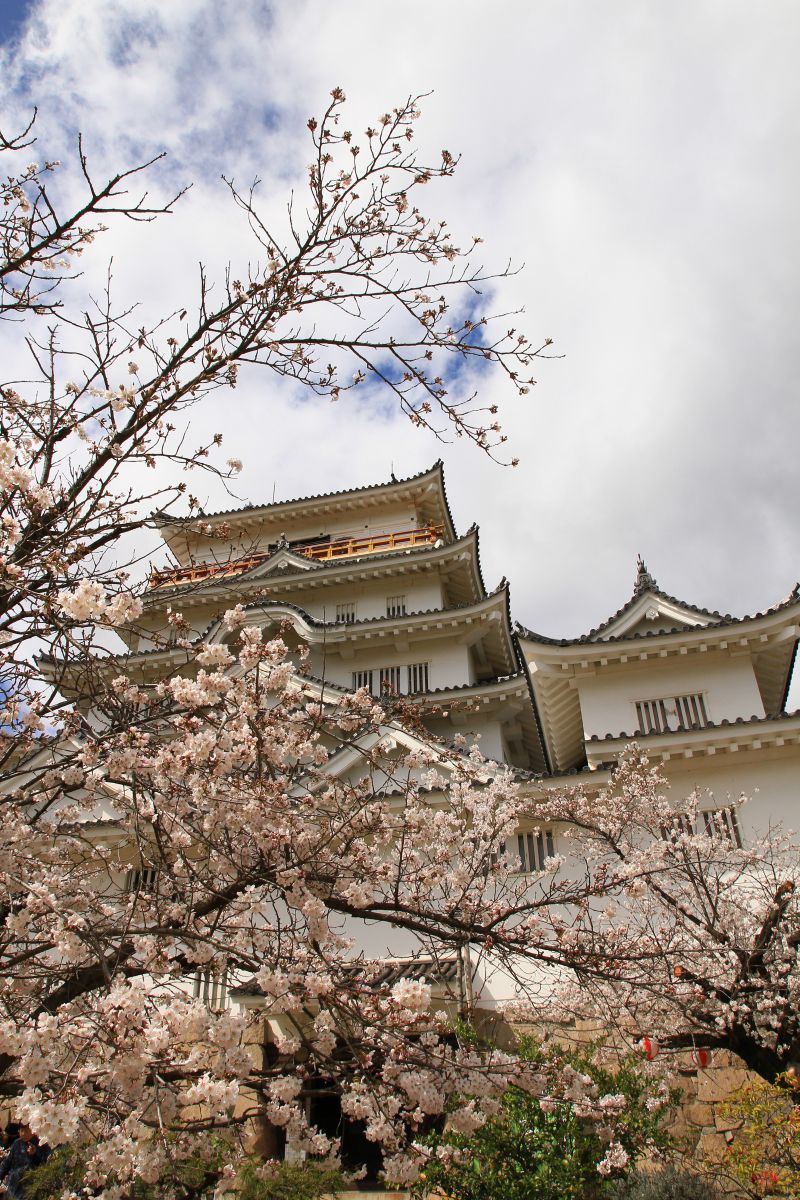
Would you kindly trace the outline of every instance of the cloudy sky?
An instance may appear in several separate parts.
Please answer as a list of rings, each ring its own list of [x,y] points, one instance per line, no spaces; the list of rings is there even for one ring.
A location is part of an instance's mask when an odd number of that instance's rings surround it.
[[[269,376],[252,374],[237,391],[197,414],[198,426],[225,428],[227,452],[246,461],[239,492],[254,502],[346,487],[414,473],[443,456],[452,508],[460,530],[479,522],[487,583],[510,577],[514,615],[529,627],[556,636],[578,634],[603,619],[630,596],[638,551],[665,590],[693,602],[737,613],[759,609],[784,596],[800,573],[800,530],[797,519],[797,371],[800,358],[800,155],[800,9],[795,0],[650,0],[525,0],[380,3],[375,0],[236,0],[0,0],[0,64],[6,129],[37,103],[42,153],[70,161],[78,129],[98,174],[165,149],[170,157],[152,186],[194,185],[175,215],[152,227],[115,227],[97,248],[95,271],[113,254],[118,290],[152,312],[157,304],[192,295],[200,258],[219,273],[228,259],[242,268],[254,251],[219,179],[261,177],[265,206],[277,212],[308,158],[306,119],[321,112],[333,85],[345,88],[355,129],[412,93],[427,92],[419,140],[435,159],[443,145],[463,156],[457,175],[434,199],[456,234],[483,236],[486,263],[525,265],[492,299],[495,310],[525,309],[521,324],[535,342],[552,336],[561,358],[537,366],[538,385],[523,403],[489,379],[482,395],[500,403],[517,470],[498,468],[468,445],[439,444],[381,406],[310,404]]]

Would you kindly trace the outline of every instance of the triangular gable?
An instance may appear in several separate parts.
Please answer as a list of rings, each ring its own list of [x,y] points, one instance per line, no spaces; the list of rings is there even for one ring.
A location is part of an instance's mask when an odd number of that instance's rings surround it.
[[[595,640],[599,641],[649,632],[654,633],[707,626],[716,622],[712,616],[686,605],[655,590],[647,590],[634,597],[617,616],[602,628]]]
[[[324,769],[325,778],[354,784],[364,778],[367,763],[376,794],[383,792],[388,796],[401,792],[409,773],[404,766],[400,777],[392,779],[392,763],[408,754],[432,755],[433,762],[420,762],[411,769],[411,775],[418,783],[423,773],[432,769],[446,776],[456,771],[459,753],[449,748],[437,746],[435,742],[388,721],[387,723],[356,736],[353,741],[332,755]],[[506,769],[487,759],[477,774],[487,783],[497,771]],[[309,686],[309,682],[298,677],[297,682]],[[379,767],[382,761],[385,765],[384,771]],[[463,754],[464,761],[468,760],[468,754]]]
[[[265,560],[245,574],[248,581],[278,574],[285,574],[323,569],[323,564],[286,548],[279,548]]]

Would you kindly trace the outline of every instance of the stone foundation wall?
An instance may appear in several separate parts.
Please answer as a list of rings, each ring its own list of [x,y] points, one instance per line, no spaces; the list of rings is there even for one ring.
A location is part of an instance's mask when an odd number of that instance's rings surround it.
[[[671,1131],[681,1147],[701,1160],[712,1163],[720,1159],[730,1141],[737,1123],[725,1117],[722,1110],[725,1102],[732,1094],[759,1078],[741,1064],[741,1060],[728,1051],[717,1051],[709,1068],[678,1066],[674,1076],[675,1085],[681,1088],[683,1097],[674,1119]]]

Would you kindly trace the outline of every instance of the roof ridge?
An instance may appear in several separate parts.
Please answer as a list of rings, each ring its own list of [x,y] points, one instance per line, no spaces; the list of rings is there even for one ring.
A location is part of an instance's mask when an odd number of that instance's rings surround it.
[[[613,635],[606,639],[597,637],[627,612],[645,595],[652,595],[690,611],[713,619],[713,628],[738,624],[752,620],[756,620],[786,608],[800,600],[800,584],[796,584],[786,597],[761,611],[737,617],[688,603],[657,588],[635,594],[609,618],[585,634],[570,638],[556,638],[539,634],[515,621],[515,631],[518,636],[543,644],[565,646],[591,643],[602,640],[610,642],[665,636],[694,631],[676,627],[665,630],[649,630],[642,632]]]
[[[443,468],[443,461],[440,457],[432,466],[414,474],[400,479],[392,478],[387,481],[303,496],[295,497],[289,500],[271,502],[260,504],[248,504],[225,510],[218,510],[208,513],[204,512],[184,517],[178,517],[158,510],[152,515],[160,526],[174,525],[182,526],[192,522],[227,517],[251,511],[255,512],[265,509],[276,509],[310,501],[330,499],[336,497],[394,487],[414,482],[437,471],[441,474],[444,491]],[[449,507],[445,493],[445,503],[449,514]]]

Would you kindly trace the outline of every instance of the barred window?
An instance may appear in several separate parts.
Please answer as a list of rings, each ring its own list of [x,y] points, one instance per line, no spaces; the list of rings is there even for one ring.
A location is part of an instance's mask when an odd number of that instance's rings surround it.
[[[377,697],[389,694],[397,695],[401,693],[402,668],[398,666],[387,666],[363,671],[353,672],[352,679],[352,685],[354,690],[364,687],[373,695]]]
[[[129,894],[138,892],[153,893],[157,890],[158,868],[141,866],[129,869],[127,873],[125,884],[125,892]]]
[[[423,662],[421,663],[412,664],[407,667],[407,675],[408,685],[407,690],[410,694],[422,692],[427,692],[429,689],[429,662]]]
[[[357,606],[356,602],[341,603],[336,605],[336,622],[350,623],[355,623],[357,614]]]
[[[389,617],[396,617],[406,615],[407,608],[406,603],[407,599],[406,595],[396,595],[387,597],[386,606],[386,615]]]
[[[533,873],[544,869],[545,859],[554,856],[554,839],[552,829],[540,829],[531,831],[519,832],[516,837],[516,846],[512,843],[509,849],[511,858],[516,853],[519,858],[521,865],[519,869],[523,873]]]
[[[392,694],[396,695],[401,693],[401,667],[386,667],[380,669],[380,695]]]
[[[193,985],[193,998],[202,1000],[206,1007],[212,1010],[223,1010],[229,1006],[226,970],[219,975],[209,968],[198,968],[194,976]]]
[[[730,843],[738,848],[742,847],[741,831],[736,810],[733,805],[717,809],[702,811],[698,817],[703,821],[705,831],[711,834],[717,834],[726,837]]]
[[[635,705],[639,730],[644,734],[680,731],[707,726],[709,722],[703,693],[692,693],[671,697],[637,701]]]
[[[680,834],[693,835],[703,832],[724,837],[736,848],[742,848],[741,830],[735,806],[732,805],[716,809],[704,810],[698,813],[695,822],[686,814],[675,813],[671,828],[662,827],[661,834],[663,839],[674,838]]]

